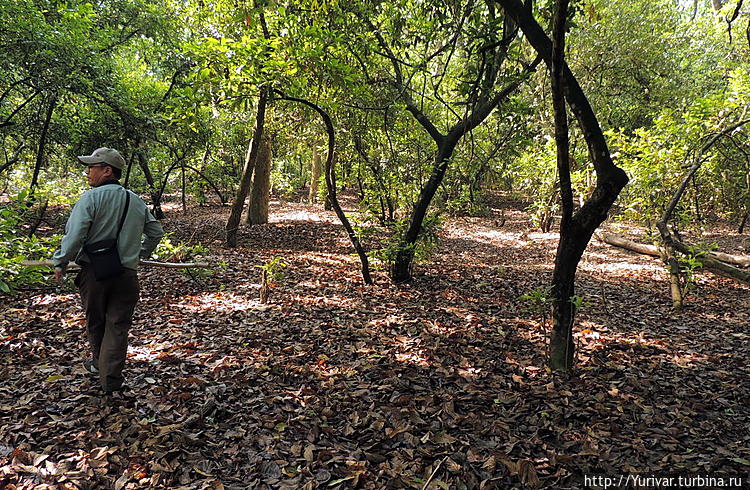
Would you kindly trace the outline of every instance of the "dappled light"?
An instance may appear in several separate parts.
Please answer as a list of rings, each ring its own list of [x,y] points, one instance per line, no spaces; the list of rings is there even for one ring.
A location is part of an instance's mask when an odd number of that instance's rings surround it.
[[[83,325],[76,294],[32,293],[24,300],[35,307],[11,303],[2,324],[3,348],[18,369],[3,389],[26,402],[16,405],[22,418],[49,405],[81,422],[67,422],[76,433],[110,432],[127,425],[137,411],[137,432],[154,433],[154,446],[143,446],[149,457],[159,458],[158,444],[179,448],[184,437],[224,442],[230,462],[239,443],[293,457],[297,438],[315,437],[311,451],[325,450],[344,455],[356,450],[359,438],[380,442],[384,450],[414,440],[425,448],[461,447],[460,439],[484,432],[495,433],[508,453],[539,450],[534,435],[540,427],[566,441],[553,450],[584,466],[603,450],[600,437],[606,432],[611,456],[648,464],[670,454],[679,459],[685,454],[656,445],[632,446],[608,427],[647,423],[638,430],[657,438],[662,419],[655,401],[662,395],[691,410],[703,406],[704,416],[677,420],[685,432],[698,423],[728,436],[735,429],[723,423],[724,400],[734,400],[723,366],[732,365],[738,376],[746,372],[746,363],[720,345],[730,340],[736,348],[746,337],[747,313],[725,314],[722,297],[747,298],[748,290],[708,277],[700,279],[712,288],[702,311],[682,318],[652,300],[663,289],[661,274],[641,258],[601,247],[588,255],[579,278],[586,301],[576,320],[577,369],[569,383],[550,373],[545,363],[549,325],[519,297],[545,281],[550,266],[524,265],[522,257],[547,257],[549,245],[540,240],[516,240],[523,232],[514,226],[496,233],[475,223],[462,228],[455,224],[422,274],[413,285],[394,287],[379,278],[377,287],[363,287],[352,257],[319,250],[303,236],[286,250],[255,245],[269,230],[252,227],[246,239],[253,252],[221,250],[223,259],[234,264],[196,282],[178,272],[142,271],[143,301],[137,313],[129,355],[128,376],[140,400],[107,419],[96,418],[101,402],[92,381],[77,366],[85,353],[81,332]],[[260,303],[257,265],[279,255],[287,265],[282,276],[271,286],[269,303]],[[54,452],[23,448],[60,466],[80,451],[63,426],[57,426]],[[219,463],[208,451],[197,458],[177,448],[177,457],[186,462],[214,461],[233,475],[246,461]],[[682,389],[683,377],[703,379],[712,393]],[[690,445],[705,444],[714,437],[691,431]],[[337,229],[308,232],[329,244]],[[143,467],[154,474],[169,461],[162,458]],[[110,436],[97,447],[117,447],[120,439]],[[694,333],[713,329],[718,333],[702,341]],[[569,428],[555,428],[558,420],[578,420]],[[617,306],[622,302],[644,305],[629,311]],[[324,227],[324,212],[308,207]],[[623,275],[639,279],[622,285],[615,279]],[[204,222],[199,212],[192,215],[197,225]],[[732,402],[726,402],[739,414],[744,409]],[[44,324],[31,316],[44,313]],[[601,426],[590,420],[612,420]]]
[[[259,307],[260,303],[257,299],[257,291],[253,291],[252,293],[248,292],[247,295],[242,295],[226,292],[207,293],[195,296],[184,297],[171,304],[171,307],[190,312],[202,311],[225,312],[244,311]],[[258,290],[259,285],[251,285],[252,289]],[[248,294],[253,294],[252,299]]]
[[[0,0],[0,490],[236,490],[395,489],[436,490],[674,488],[750,488],[750,3],[740,0],[367,1],[357,2]]]

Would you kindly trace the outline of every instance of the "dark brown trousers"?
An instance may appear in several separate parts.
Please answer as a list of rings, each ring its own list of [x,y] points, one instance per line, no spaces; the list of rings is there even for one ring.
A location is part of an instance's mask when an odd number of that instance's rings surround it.
[[[102,281],[96,281],[91,267],[83,267],[76,279],[86,316],[88,337],[92,353],[93,363],[99,370],[101,384],[104,391],[115,391],[122,387],[124,379],[122,372],[124,368],[127,354],[128,336],[135,307],[139,299],[139,285],[136,270],[127,269],[120,276]]]

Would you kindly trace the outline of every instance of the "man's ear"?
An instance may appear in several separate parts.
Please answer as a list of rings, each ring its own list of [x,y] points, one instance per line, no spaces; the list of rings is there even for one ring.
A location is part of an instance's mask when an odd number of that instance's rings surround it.
[[[113,175],[113,169],[111,166],[107,165],[106,164],[103,168],[104,172],[104,177],[107,178],[112,177]]]

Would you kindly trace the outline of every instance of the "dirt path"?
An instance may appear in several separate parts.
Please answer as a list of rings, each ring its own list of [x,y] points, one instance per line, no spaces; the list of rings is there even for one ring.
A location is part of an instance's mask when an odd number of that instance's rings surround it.
[[[375,287],[362,286],[357,261],[333,215],[299,204],[274,205],[271,224],[242,230],[239,250],[222,249],[220,243],[226,211],[215,208],[192,209],[187,218],[173,213],[165,227],[177,238],[199,241],[210,248],[213,261],[227,263],[199,284],[176,271],[142,270],[142,300],[133,330],[127,376],[138,398],[132,402],[109,404],[79,365],[86,354],[82,318],[73,289],[30,292],[5,300],[0,329],[0,486],[15,484],[22,488],[128,488],[335,488],[421,488],[432,477],[430,488],[582,488],[583,475],[670,472],[747,477],[750,466],[750,372],[748,361],[750,288],[706,275],[699,278],[699,294],[682,314],[673,314],[659,262],[593,243],[580,268],[579,291],[588,304],[577,320],[578,370],[568,380],[545,370],[545,330],[519,297],[548,282],[557,236],[530,232],[523,212],[510,208],[495,217],[458,219],[445,226],[440,247],[430,263],[417,266],[412,284],[394,287],[378,272]],[[259,265],[279,256],[288,264],[283,282],[273,289],[270,305],[258,303]]]

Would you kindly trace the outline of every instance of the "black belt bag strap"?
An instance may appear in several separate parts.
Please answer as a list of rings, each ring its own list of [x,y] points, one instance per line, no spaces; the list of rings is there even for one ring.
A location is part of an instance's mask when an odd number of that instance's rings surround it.
[[[117,246],[119,235],[122,228],[128,212],[130,197],[130,193],[125,189],[126,195],[125,207],[114,239],[108,239],[84,245],[83,249],[89,259],[96,281],[103,281],[118,276],[123,273],[125,268],[122,265]]]

